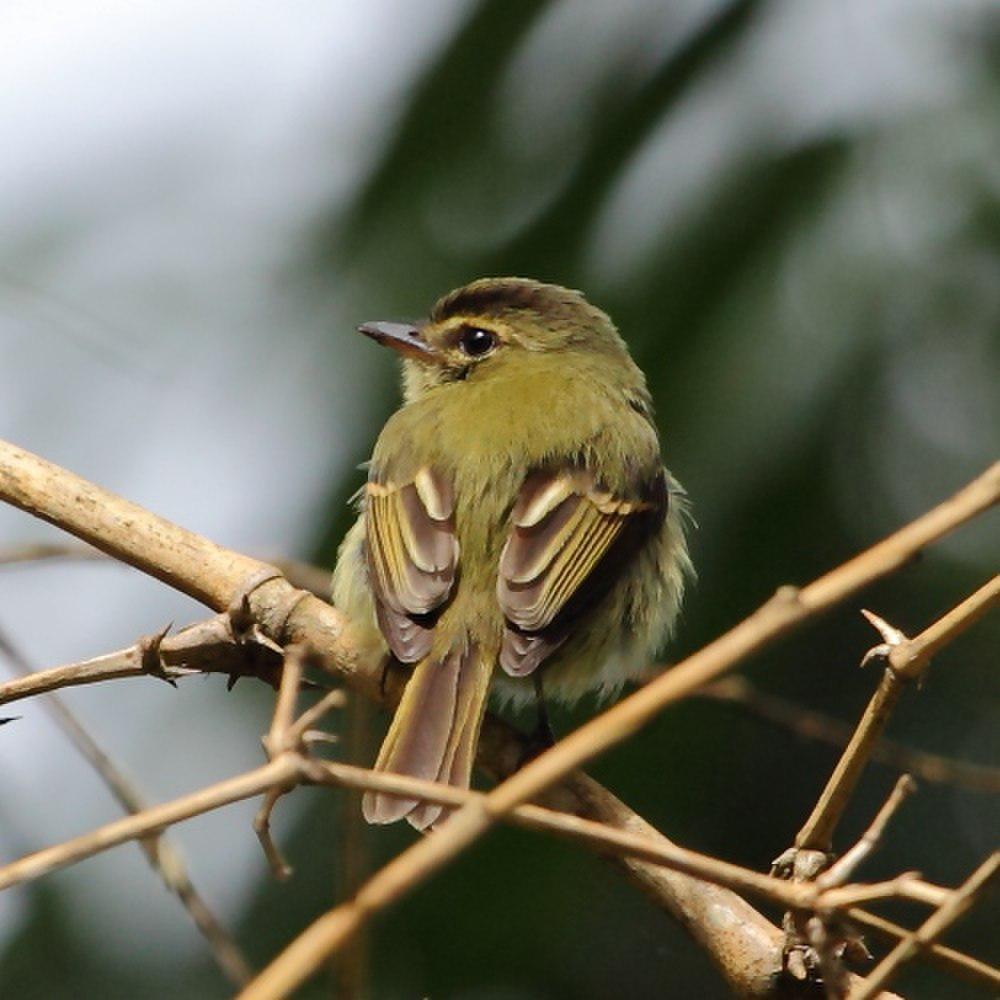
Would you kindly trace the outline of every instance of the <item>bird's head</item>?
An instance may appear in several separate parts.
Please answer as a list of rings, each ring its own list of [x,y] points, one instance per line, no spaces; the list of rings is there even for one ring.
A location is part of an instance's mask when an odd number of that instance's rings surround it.
[[[445,295],[435,304],[427,320],[419,323],[375,322],[362,324],[358,330],[404,357],[404,377],[407,399],[418,397],[438,386],[461,381],[477,381],[503,376],[516,378],[518,370],[568,363],[571,358],[601,361],[610,369],[622,369],[637,373],[625,346],[607,314],[588,303],[580,292],[526,278],[482,278]]]

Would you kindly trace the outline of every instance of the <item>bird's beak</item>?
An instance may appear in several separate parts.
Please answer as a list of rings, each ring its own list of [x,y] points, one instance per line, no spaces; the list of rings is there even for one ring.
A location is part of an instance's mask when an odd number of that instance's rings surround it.
[[[436,357],[437,352],[424,338],[417,327],[411,324],[391,322],[368,322],[358,326],[358,331],[384,346],[390,347],[405,357],[427,361]]]

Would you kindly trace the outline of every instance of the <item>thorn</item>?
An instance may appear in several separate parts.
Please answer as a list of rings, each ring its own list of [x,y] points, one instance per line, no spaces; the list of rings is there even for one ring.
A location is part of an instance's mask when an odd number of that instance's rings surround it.
[[[865,668],[870,663],[876,660],[887,660],[893,649],[908,641],[908,637],[900,630],[891,625],[880,616],[866,609],[861,609],[861,613],[866,619],[879,633],[883,641],[867,651],[860,662],[860,667]]]
[[[176,680],[167,675],[164,662],[161,655],[161,646],[163,641],[175,624],[171,621],[161,631],[141,637],[136,644],[139,654],[141,669],[152,676],[161,679],[173,687],[177,687]]]
[[[250,595],[264,583],[281,578],[282,574],[272,567],[263,567],[248,578],[230,602],[226,612],[226,620],[234,644],[243,651],[243,657],[247,664],[247,670],[235,670],[227,675],[226,692],[231,692],[241,676],[252,675],[265,677],[253,663],[253,657],[249,655],[254,648],[266,650],[282,658],[284,654],[283,648],[269,637],[254,618]]]
[[[866,609],[862,609],[861,612],[866,619],[880,634],[884,642],[890,646],[897,646],[908,640],[907,636],[900,630],[891,625],[880,616]]]
[[[270,650],[280,656],[284,656],[284,651],[283,647],[268,636],[255,621],[250,627],[248,635],[254,644]]]
[[[13,717],[6,717],[0,718],[0,725],[2,725],[19,720],[23,717],[17,716]]]
[[[282,577],[281,573],[273,567],[264,566],[247,578],[240,589],[233,597],[227,609],[227,616],[234,641],[241,645],[248,637],[255,638],[254,632],[261,634],[254,620],[250,599],[250,595],[263,584]]]
[[[845,958],[849,961],[859,963],[866,963],[872,961],[873,957],[862,936],[856,932],[852,932],[845,940],[843,946],[843,953]]]
[[[772,860],[770,874],[773,876],[787,879],[791,877],[797,852],[797,848],[791,847],[784,851],[781,855]]]
[[[859,664],[860,669],[866,668],[869,664],[875,661],[883,661],[887,659],[891,652],[892,648],[888,643],[881,643],[869,649],[864,655]]]

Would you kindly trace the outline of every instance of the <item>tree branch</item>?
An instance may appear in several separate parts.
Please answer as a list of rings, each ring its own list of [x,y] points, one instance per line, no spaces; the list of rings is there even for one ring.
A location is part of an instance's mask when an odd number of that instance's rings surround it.
[[[294,719],[294,692],[299,685],[300,669],[298,657],[288,657],[272,725],[264,744],[275,759],[290,761],[292,766],[271,776],[256,771],[226,781],[165,806],[154,807],[137,816],[126,826],[116,822],[55,848],[50,848],[0,869],[0,888],[43,875],[131,839],[140,839],[159,828],[263,791],[268,810],[278,796],[302,781],[339,787],[397,792],[453,806],[484,797],[481,793],[311,758],[305,743],[311,728],[327,710],[342,703],[339,691],[329,692]],[[647,827],[644,831],[625,831],[533,805],[524,805],[502,818],[530,829],[552,832],[601,851],[619,855],[626,863],[640,861],[662,867],[659,877],[681,881],[690,874],[717,884],[705,884],[696,898],[706,913],[686,916],[709,916],[723,885],[783,905],[824,911],[846,907],[863,898],[882,898],[899,895],[938,905],[950,894],[910,876],[870,886],[841,887],[838,879],[836,884],[793,884],[675,846]],[[734,954],[745,944],[743,928],[734,930]],[[269,839],[265,845],[269,860],[280,856]],[[609,795],[591,782],[593,795]],[[696,921],[696,929],[709,924]]]
[[[935,942],[944,931],[968,911],[1000,869],[1000,852],[995,852],[975,871],[963,885],[949,894],[949,898],[915,931],[907,935],[849,995],[849,1000],[869,1000],[885,988],[901,966],[919,953],[921,949]]]
[[[398,855],[364,885],[352,899],[326,914],[308,928],[243,993],[244,1000],[285,996],[352,935],[375,912],[393,903],[486,833],[501,816],[537,796],[595,756],[628,737],[668,705],[708,682],[812,614],[829,606],[851,592],[906,562],[914,553],[978,511],[993,505],[1000,496],[1000,466],[999,462],[971,485],[901,530],[800,591],[783,587],[767,604],[714,642],[583,726],[519,770],[478,802],[470,802],[447,820],[440,830]]]
[[[878,655],[888,661],[880,683],[811,814],[796,837],[794,850],[812,850],[826,853],[831,850],[833,833],[881,734],[907,683],[919,677],[929,662],[931,655],[960,634],[1000,600],[1000,575],[997,575],[911,641],[870,613],[865,615],[880,627],[885,642],[867,653],[863,663]]]
[[[976,986],[996,991],[1000,989],[1000,969],[933,941],[924,945],[924,957],[947,973],[956,975]],[[850,907],[845,914],[850,921],[894,942],[907,938],[911,932],[907,929],[883,918],[856,907]]]
[[[729,669],[739,660],[856,589],[902,565],[920,549],[996,502],[1000,491],[1000,463],[952,498],[888,539],[799,592],[787,588],[745,622],[532,762],[484,799],[464,806],[439,833],[416,844],[361,889],[353,902],[353,918],[330,915],[322,950],[328,953],[370,913],[399,896],[475,840],[503,814],[569,775],[579,764],[627,737],[666,705]],[[305,641],[322,656],[324,665],[370,697],[380,700],[379,679],[368,654],[341,615],[327,605],[269,574],[267,565],[226,550],[11,445],[0,443],[0,497],[60,526],[109,553],[145,571],[221,612],[241,595],[264,633],[277,642]],[[693,930],[728,980],[744,993],[762,995],[769,991],[775,971],[776,929],[739,898],[728,894],[716,900],[737,917],[743,951],[751,953],[752,963],[733,953],[724,934],[714,938],[708,922]],[[703,913],[705,883],[658,879],[634,860],[625,870],[673,913]],[[482,760],[499,774],[509,773],[520,753],[518,743],[502,736],[503,729],[484,734]],[[625,817],[599,795],[586,799],[576,777],[561,788],[583,808],[604,809],[611,822],[640,821],[629,812]],[[390,700],[398,696],[399,680],[390,683]]]

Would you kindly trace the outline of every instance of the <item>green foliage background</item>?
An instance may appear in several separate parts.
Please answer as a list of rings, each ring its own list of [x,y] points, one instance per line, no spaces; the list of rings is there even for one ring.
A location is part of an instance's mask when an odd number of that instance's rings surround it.
[[[418,315],[444,290],[484,274],[523,274],[580,287],[615,318],[648,376],[656,399],[667,462],[690,492],[698,525],[692,548],[699,575],[669,659],[695,649],[753,609],[781,583],[804,583],[946,495],[995,457],[999,419],[1000,308],[998,195],[1000,23],[994,4],[967,4],[946,24],[960,81],[941,99],[795,126],[754,96],[755,46],[778,5],[754,0],[720,3],[670,39],[648,37],[642,5],[622,10],[627,26],[604,45],[559,34],[566,5],[527,0],[487,0],[475,6],[404,97],[389,138],[348,210],[315,220],[286,276],[306,309],[323,310],[332,274],[355,319]],[[376,997],[574,998],[723,996],[716,975],[682,932],[598,860],[563,845],[504,829],[376,923],[370,942],[370,995]],[[593,774],[679,843],[760,869],[789,844],[836,759],[829,746],[802,741],[713,702],[691,699],[593,766]],[[747,664],[753,683],[849,721],[857,718],[877,679],[855,666],[874,637],[857,612],[862,602],[912,633],[996,572],[997,518],[981,520],[910,567]],[[67,911],[55,881],[35,887],[28,919],[0,957],[1,992],[12,997],[216,997],[227,989],[207,958],[169,969],[121,963],[81,946],[75,925],[87,915]],[[997,616],[941,654],[922,690],[910,692],[889,729],[894,739],[933,751],[986,762],[997,760]],[[263,962],[332,901],[343,817],[334,795],[302,792],[309,804],[284,840],[299,872],[289,884],[261,883],[239,922],[238,936],[256,962]],[[918,868],[935,882],[957,883],[994,844],[999,817],[995,798],[926,783],[901,812],[867,877]],[[701,114],[714,122],[720,151],[711,168],[681,184],[682,201],[656,183],[658,163],[672,164]],[[344,468],[314,526],[314,558],[330,562],[360,476]],[[348,428],[358,462],[398,399],[390,362],[378,358],[371,411]],[[873,766],[839,831],[841,848],[862,830],[892,785],[893,771]],[[996,961],[997,910],[985,906],[951,935],[957,945]],[[915,964],[898,984],[911,997],[972,997],[974,990]],[[367,835],[372,867],[411,841],[409,830],[389,829]],[[337,338],[331,367],[331,395],[366,348]],[[515,103],[521,71],[545,82],[536,102]],[[556,719],[564,731],[594,710],[589,704]],[[848,34],[829,42],[843,48],[844,74],[853,73]],[[939,25],[921,4],[914,31]],[[912,924],[920,911],[899,906],[885,911]],[[330,996],[330,983],[316,981],[302,996]],[[235,697],[260,703],[262,694],[239,689]],[[538,60],[559,53],[539,76]]]

